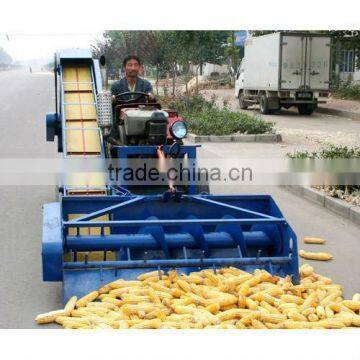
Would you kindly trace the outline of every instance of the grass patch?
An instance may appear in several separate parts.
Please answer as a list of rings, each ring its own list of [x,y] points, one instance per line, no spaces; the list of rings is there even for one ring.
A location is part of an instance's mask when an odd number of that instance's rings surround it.
[[[356,100],[360,100],[360,85],[355,85],[345,84],[347,85],[342,85],[337,89],[333,91],[332,90],[332,95],[334,98],[343,99]]]
[[[170,108],[177,110],[180,116],[185,118],[190,132],[199,135],[230,135],[235,133],[248,134],[261,134],[273,132],[273,128],[274,124],[243,112],[238,112],[232,111],[225,107],[220,109],[215,104],[216,98],[213,97],[210,101],[206,100],[203,96],[199,95],[189,96],[180,96],[167,102],[163,101]]]

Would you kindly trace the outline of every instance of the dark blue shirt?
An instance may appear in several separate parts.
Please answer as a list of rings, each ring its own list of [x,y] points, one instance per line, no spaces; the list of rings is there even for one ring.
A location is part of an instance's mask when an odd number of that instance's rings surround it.
[[[117,95],[125,92],[129,92],[130,91],[128,85],[127,78],[125,77],[115,82],[111,87],[111,91],[112,95]],[[152,86],[150,82],[144,79],[137,77],[135,89],[135,91],[140,92],[149,93],[153,91],[153,90]]]

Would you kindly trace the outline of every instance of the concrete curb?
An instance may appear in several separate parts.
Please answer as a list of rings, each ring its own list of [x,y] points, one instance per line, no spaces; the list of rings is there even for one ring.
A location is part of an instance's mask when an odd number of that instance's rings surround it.
[[[326,195],[322,192],[313,188],[304,186],[292,185],[285,185],[284,188],[290,192],[298,196],[303,197],[310,201],[326,208],[330,211],[342,217],[351,221],[360,226],[360,207],[352,205],[343,200]]]
[[[189,142],[194,143],[215,142],[213,143],[226,142],[264,142],[268,143],[277,142],[281,142],[282,138],[280,134],[259,134],[255,135],[247,134],[232,135],[216,136],[215,135],[205,136],[189,133],[186,138]]]
[[[359,113],[343,110],[330,108],[318,107],[316,110],[316,112],[321,113],[332,115],[340,116],[343,117],[350,118],[354,120],[360,120],[360,115]]]

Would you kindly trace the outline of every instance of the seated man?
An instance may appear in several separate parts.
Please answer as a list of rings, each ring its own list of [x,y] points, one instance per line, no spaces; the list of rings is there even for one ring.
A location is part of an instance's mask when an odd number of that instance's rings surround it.
[[[152,86],[149,81],[146,80],[139,77],[139,73],[141,69],[141,62],[139,57],[135,55],[127,55],[123,61],[123,65],[125,73],[125,77],[114,83],[111,87],[111,92],[113,96],[113,101],[115,100],[115,96],[122,93],[127,92],[143,92],[149,94],[152,99],[154,99],[153,91]],[[122,97],[123,100],[131,99],[131,95]]]

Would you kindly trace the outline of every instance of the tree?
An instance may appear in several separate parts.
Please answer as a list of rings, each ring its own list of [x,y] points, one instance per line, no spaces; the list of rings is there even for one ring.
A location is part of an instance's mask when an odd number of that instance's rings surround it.
[[[1,47],[0,48],[0,66],[7,66],[11,64],[13,60],[12,59],[10,55]]]
[[[223,63],[225,59],[224,45],[232,32],[226,31],[107,31],[103,34],[104,40],[97,42],[93,47],[94,56],[105,55],[107,59],[108,69],[111,72],[122,67],[122,60],[126,54],[135,54],[139,56],[146,65],[150,65],[156,69],[156,77],[158,82],[159,77],[167,73],[172,75],[172,93],[175,94],[176,77],[179,65],[182,65],[188,75],[189,64],[191,63],[197,66],[202,75],[202,68],[204,63],[208,62],[218,64]]]

